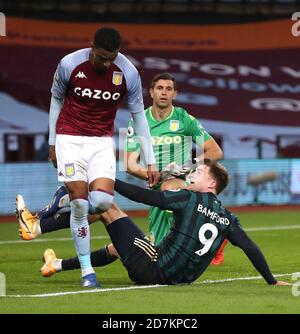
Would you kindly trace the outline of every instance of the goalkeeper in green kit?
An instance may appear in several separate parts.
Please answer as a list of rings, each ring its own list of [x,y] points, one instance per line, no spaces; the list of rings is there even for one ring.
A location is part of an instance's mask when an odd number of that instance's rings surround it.
[[[173,101],[176,97],[177,91],[175,79],[169,73],[163,73],[155,76],[152,81],[150,91],[151,98],[153,99],[153,105],[145,111],[152,139],[152,144],[156,160],[156,164],[159,171],[162,172],[162,182],[154,186],[153,189],[169,190],[171,189],[186,188],[185,181],[176,177],[176,172],[180,174],[180,166],[192,160],[192,143],[196,144],[196,153],[198,160],[205,158],[216,161],[222,159],[223,155],[221,150],[216,142],[205,130],[196,118],[188,114],[185,109],[171,105]],[[133,122],[131,121],[128,128],[126,151],[127,149],[127,172],[144,180],[148,179],[146,171],[143,165],[138,163],[139,158],[143,161],[143,157],[140,157],[140,146],[138,141],[135,136]],[[151,207],[149,215],[149,225],[150,237],[155,244],[158,244],[167,233],[173,224],[173,216],[172,211],[164,211],[156,207]],[[174,178],[170,177],[173,172]]]
[[[177,92],[175,79],[169,73],[161,73],[154,77],[151,84],[150,94],[154,104],[145,111],[150,130],[157,168],[161,173],[161,180],[157,185],[149,184],[154,189],[169,190],[187,187],[185,179],[179,177],[184,174],[181,167],[192,162],[192,144],[196,144],[196,157],[202,161],[204,157],[215,161],[222,159],[223,155],[222,151],[216,142],[205,130],[196,118],[188,114],[185,109],[171,105],[176,96]],[[142,179],[147,180],[147,169],[142,166],[143,157],[140,157],[140,144],[134,132],[134,125],[131,120],[128,127],[126,146],[126,160],[127,172]],[[159,243],[168,232],[173,223],[173,216],[172,211],[166,211],[151,206],[149,216],[149,225],[150,237],[155,244]],[[77,269],[77,258],[62,260],[56,268],[51,265],[55,256],[53,252],[45,251],[46,264],[43,266],[42,275],[49,276],[58,271]],[[113,246],[109,245],[104,249],[92,252],[92,266],[102,266],[114,260],[117,255]],[[61,228],[68,223],[68,213],[62,213],[55,222],[53,217],[40,221],[40,229],[37,234],[49,232]],[[217,253],[212,263],[219,266],[223,261],[223,247],[221,246],[219,254]],[[94,221],[99,217],[89,217]],[[46,227],[43,229],[43,222]],[[27,227],[31,224],[26,223]]]

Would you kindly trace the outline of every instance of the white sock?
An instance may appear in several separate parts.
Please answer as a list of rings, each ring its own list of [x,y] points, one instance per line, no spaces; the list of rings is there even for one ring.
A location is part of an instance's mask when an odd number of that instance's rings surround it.
[[[57,260],[53,260],[52,265],[55,269],[57,272],[63,271],[62,270],[62,259],[55,259]]]
[[[36,235],[41,235],[42,234],[40,226],[40,221],[39,221],[35,224],[34,225],[34,233],[36,233]]]
[[[82,269],[82,277],[83,277],[89,274],[95,273],[94,269],[91,267],[92,268]]]

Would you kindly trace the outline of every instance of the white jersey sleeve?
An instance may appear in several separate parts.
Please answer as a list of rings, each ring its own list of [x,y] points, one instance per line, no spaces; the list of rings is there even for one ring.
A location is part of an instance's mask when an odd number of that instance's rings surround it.
[[[117,57],[114,62],[122,71],[124,75],[126,81],[127,91],[128,102],[128,106],[132,114],[140,111],[144,111],[144,107],[142,89],[142,85],[140,75],[135,67],[124,55],[119,52]]]
[[[65,56],[66,57],[62,58],[58,65],[54,76],[51,90],[52,96],[59,99],[63,99],[65,97],[67,88],[72,72],[76,66],[83,62],[88,60],[90,48],[81,49]]]

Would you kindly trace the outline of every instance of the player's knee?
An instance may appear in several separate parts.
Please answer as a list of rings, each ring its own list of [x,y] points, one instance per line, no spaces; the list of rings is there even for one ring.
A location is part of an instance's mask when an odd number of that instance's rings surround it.
[[[81,224],[83,218],[87,217],[89,208],[89,205],[87,200],[79,198],[80,199],[75,199],[70,202],[71,209],[73,221],[76,223],[79,222],[77,223]]]
[[[117,220],[121,218],[127,217],[127,214],[120,209],[114,202],[110,209],[103,213],[99,215],[102,222],[106,225],[108,225],[116,220]]]
[[[91,191],[89,194],[89,201],[96,213],[101,213],[106,211],[112,206],[113,202],[113,195],[102,191]]]

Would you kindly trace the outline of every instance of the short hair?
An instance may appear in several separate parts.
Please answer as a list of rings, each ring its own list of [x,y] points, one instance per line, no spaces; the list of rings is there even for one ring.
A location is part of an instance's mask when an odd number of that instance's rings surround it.
[[[115,51],[120,48],[121,42],[121,38],[120,34],[116,29],[107,27],[104,27],[99,29],[95,32],[94,37],[93,43],[96,48],[101,48],[107,51],[111,52]]]
[[[168,73],[161,73],[156,75],[155,75],[152,80],[151,84],[151,88],[153,89],[157,81],[162,80],[171,80],[173,82],[174,86],[174,90],[178,90],[177,89],[176,81],[174,77]]]
[[[216,190],[217,194],[219,194],[225,189],[228,184],[229,180],[229,176],[227,171],[225,167],[220,163],[209,159],[204,159],[204,164],[209,167],[210,167],[210,174],[216,182]]]

